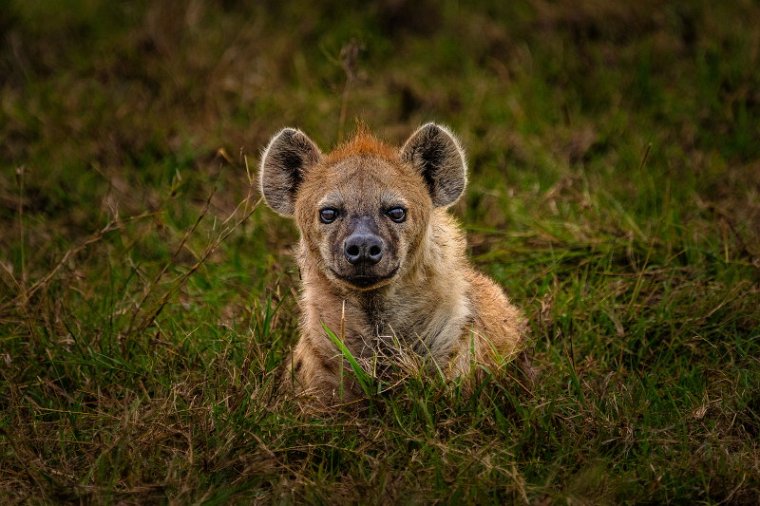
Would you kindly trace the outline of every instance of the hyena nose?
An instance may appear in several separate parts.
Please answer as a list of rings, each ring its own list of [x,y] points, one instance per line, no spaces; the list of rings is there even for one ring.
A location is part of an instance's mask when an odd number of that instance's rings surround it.
[[[355,265],[362,263],[373,265],[378,263],[382,259],[383,255],[384,244],[382,239],[374,234],[362,233],[354,233],[346,239],[344,246],[344,253],[346,258],[350,264]]]

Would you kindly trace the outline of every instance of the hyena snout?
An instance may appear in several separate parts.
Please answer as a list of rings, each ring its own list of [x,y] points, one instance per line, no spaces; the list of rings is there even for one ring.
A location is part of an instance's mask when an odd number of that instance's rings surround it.
[[[347,261],[353,265],[375,265],[381,261],[385,248],[385,244],[382,238],[375,234],[365,229],[359,229],[347,237],[344,243],[344,254]]]

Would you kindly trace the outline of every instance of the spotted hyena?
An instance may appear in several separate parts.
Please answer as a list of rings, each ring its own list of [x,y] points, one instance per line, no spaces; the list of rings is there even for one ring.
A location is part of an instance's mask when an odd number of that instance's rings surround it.
[[[361,129],[353,139],[326,155],[302,132],[288,127],[275,135],[262,155],[260,177],[261,191],[268,205],[281,215],[294,217],[301,234],[298,257],[302,283],[300,338],[290,358],[288,379],[302,392],[308,392],[329,403],[341,392],[349,399],[359,393],[337,348],[324,329],[333,329],[354,356],[381,369],[402,349],[450,378],[468,377],[477,369],[495,369],[515,356],[523,341],[525,322],[520,312],[492,280],[474,270],[465,255],[466,241],[456,221],[446,211],[463,193],[467,180],[465,155],[456,137],[447,128],[431,123],[416,130],[400,149],[387,145]]]

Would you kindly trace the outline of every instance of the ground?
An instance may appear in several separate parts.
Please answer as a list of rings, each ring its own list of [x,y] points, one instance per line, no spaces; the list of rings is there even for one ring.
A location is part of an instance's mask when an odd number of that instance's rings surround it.
[[[437,503],[756,503],[760,502],[760,28],[758,2],[650,1],[627,3],[595,1],[448,2],[389,0],[374,2],[102,1],[9,1],[0,16],[0,503],[286,502]],[[301,127],[326,150],[354,131],[356,118],[389,142],[401,142],[421,122],[438,121],[457,131],[469,154],[470,182],[466,197],[453,210],[467,231],[472,261],[503,287],[530,318],[535,384],[515,367],[493,377],[470,397],[434,378],[414,378],[351,409],[316,415],[303,412],[272,389],[278,366],[297,337],[298,274],[291,254],[297,230],[261,204],[253,182],[260,151],[271,134],[285,126]]]

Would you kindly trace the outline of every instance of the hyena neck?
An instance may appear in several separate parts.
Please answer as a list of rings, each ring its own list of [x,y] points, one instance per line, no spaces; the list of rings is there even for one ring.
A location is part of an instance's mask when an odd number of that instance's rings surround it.
[[[469,268],[464,253],[464,239],[454,219],[443,209],[436,209],[433,214],[427,231],[428,237],[421,241],[423,247],[417,252],[415,261],[411,269],[405,273],[399,284],[393,287],[398,291],[388,299],[394,301],[402,301],[391,310],[396,317],[396,326],[405,328],[407,336],[417,339],[421,338],[427,343],[435,343],[434,347],[440,350],[459,337],[462,328],[470,318],[471,312],[470,301],[470,286],[465,274]]]
[[[366,318],[366,323],[378,329],[376,333],[380,334],[381,330],[386,324],[388,320],[388,306],[387,302],[386,289],[379,289],[360,293],[355,297],[355,301],[361,308],[362,312]]]

